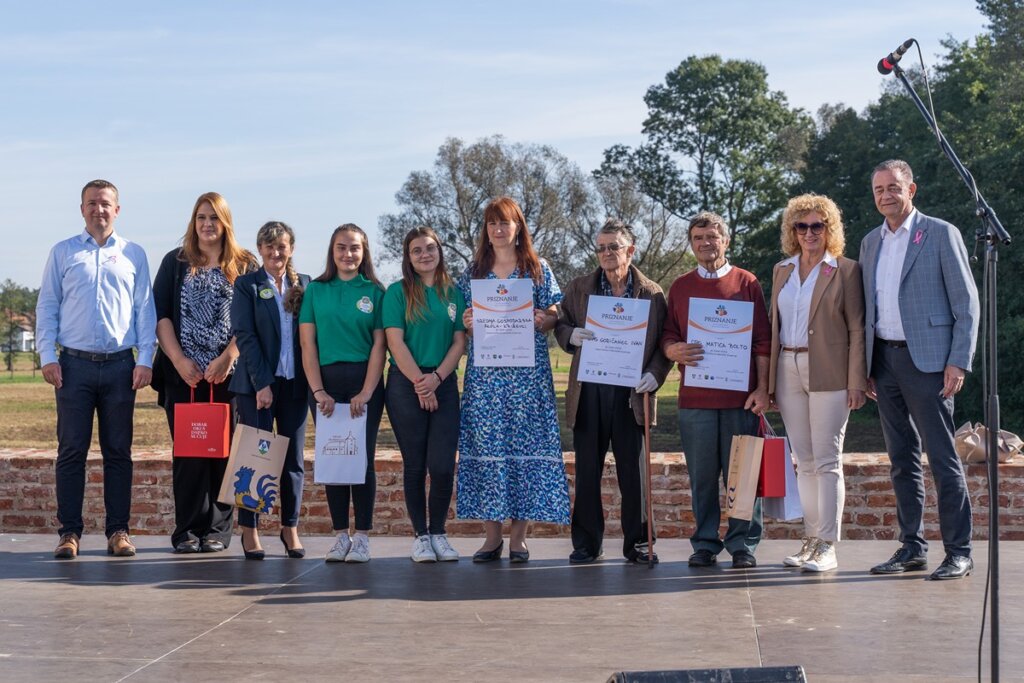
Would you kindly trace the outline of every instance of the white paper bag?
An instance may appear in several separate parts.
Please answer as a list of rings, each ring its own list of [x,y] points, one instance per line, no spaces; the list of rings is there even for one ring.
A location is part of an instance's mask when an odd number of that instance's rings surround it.
[[[331,417],[316,416],[315,431],[314,482],[320,484],[364,484],[367,469],[366,440],[367,414],[365,410],[360,418],[352,418],[349,404],[336,403]]]
[[[762,511],[764,517],[774,519],[778,521],[791,521],[804,517],[797,486],[797,475],[791,460],[785,470],[785,481],[786,493],[784,497],[762,498]],[[787,448],[791,454],[791,449]]]

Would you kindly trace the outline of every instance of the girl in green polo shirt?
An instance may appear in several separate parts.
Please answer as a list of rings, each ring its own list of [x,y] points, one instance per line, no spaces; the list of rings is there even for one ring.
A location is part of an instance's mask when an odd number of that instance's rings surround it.
[[[371,528],[376,485],[374,465],[376,440],[384,405],[384,394],[381,379],[385,356],[385,337],[381,319],[382,287],[374,272],[366,233],[355,224],[343,224],[332,233],[325,272],[310,283],[305,292],[299,318],[303,365],[310,390],[319,412],[327,418],[332,414],[336,403],[349,403],[352,417],[367,415],[366,438],[367,469],[364,483],[359,485],[326,485],[326,495],[337,540],[326,556],[327,561],[365,562],[370,559],[368,534]],[[355,536],[349,537],[349,508],[350,498],[355,511]]]
[[[403,458],[405,501],[415,535],[411,557],[416,562],[457,561],[460,557],[447,540],[445,526],[452,497],[460,414],[456,369],[466,344],[462,317],[465,306],[464,298],[446,270],[441,243],[435,231],[427,226],[410,230],[403,240],[402,279],[389,287],[383,300],[383,323],[391,355],[385,397],[389,417]],[[426,476],[429,471],[431,481],[429,499],[426,494]]]

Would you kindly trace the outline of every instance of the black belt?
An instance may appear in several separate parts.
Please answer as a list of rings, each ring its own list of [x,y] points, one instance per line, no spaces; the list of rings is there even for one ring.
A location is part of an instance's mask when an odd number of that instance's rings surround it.
[[[62,347],[61,353],[74,357],[95,362],[102,362],[119,360],[133,356],[133,349],[127,349],[111,353],[98,353],[83,351],[67,347]]]
[[[886,340],[876,336],[876,342],[895,349],[900,349],[907,348],[908,344],[905,340]]]

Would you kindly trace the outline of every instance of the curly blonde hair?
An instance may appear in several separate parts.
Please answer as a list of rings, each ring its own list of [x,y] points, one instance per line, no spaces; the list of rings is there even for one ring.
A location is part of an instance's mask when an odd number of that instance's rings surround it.
[[[825,250],[834,257],[842,256],[845,248],[844,228],[840,209],[829,197],[812,193],[808,193],[790,199],[783,213],[781,221],[781,245],[783,252],[790,256],[798,254],[802,251],[793,225],[810,213],[817,213],[826,226],[825,235]]]

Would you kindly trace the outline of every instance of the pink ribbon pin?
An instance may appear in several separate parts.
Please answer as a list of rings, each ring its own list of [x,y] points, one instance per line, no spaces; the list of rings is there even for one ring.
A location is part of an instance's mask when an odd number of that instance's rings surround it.
[[[826,276],[830,275],[834,268],[830,265],[827,264],[823,266],[822,271],[825,276]]]
[[[923,237],[923,231],[919,229],[916,233],[913,242],[915,245],[920,243]]]

